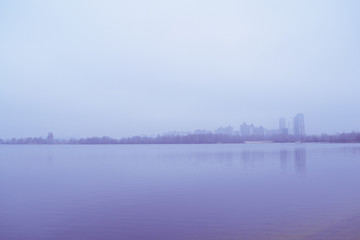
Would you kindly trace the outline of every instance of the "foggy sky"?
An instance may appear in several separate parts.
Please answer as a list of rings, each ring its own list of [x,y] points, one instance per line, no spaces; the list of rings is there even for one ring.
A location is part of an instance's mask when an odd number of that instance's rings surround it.
[[[26,1],[2,0],[0,7],[0,138],[35,136],[45,136],[51,130],[57,137],[74,137],[103,136],[120,137],[145,134],[154,134],[170,131],[191,131],[198,128],[212,130],[220,126],[232,125],[237,129],[243,121],[268,128],[278,128],[278,117],[285,117],[289,123],[298,112],[305,113],[306,133],[332,133],[345,131],[360,130],[360,10],[360,1],[306,0],[302,1],[280,0],[247,1],[235,0],[211,1],[207,0],[97,1],[46,1]]]

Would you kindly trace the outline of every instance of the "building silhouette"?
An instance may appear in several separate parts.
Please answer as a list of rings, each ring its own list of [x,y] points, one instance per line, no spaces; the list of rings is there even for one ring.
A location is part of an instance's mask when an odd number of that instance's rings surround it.
[[[281,129],[285,129],[286,127],[286,123],[285,118],[281,117],[280,119],[279,117],[279,127],[280,131]]]
[[[304,114],[300,113],[299,113],[294,117],[293,124],[294,132],[294,136],[305,136],[305,127],[304,118]]]
[[[215,134],[231,135],[233,135],[233,128],[232,126],[229,126],[225,127],[221,127],[215,130]]]
[[[245,136],[250,136],[252,132],[251,129],[252,131],[252,127],[244,122],[240,127],[240,135],[244,137]]]
[[[254,127],[253,125],[252,130],[252,135],[255,136],[265,136],[265,131],[266,131],[264,127],[260,126],[261,127]]]
[[[286,122],[285,117],[284,119],[283,117],[279,119],[279,133],[282,135],[288,135],[288,128],[286,126]]]

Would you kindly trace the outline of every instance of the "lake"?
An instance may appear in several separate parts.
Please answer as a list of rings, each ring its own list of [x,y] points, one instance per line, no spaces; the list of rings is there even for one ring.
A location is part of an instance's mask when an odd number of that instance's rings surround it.
[[[267,143],[263,144],[164,145],[0,145],[0,240],[61,240],[119,240],[145,239],[164,240],[235,240],[327,239],[360,239],[360,148],[360,144]]]

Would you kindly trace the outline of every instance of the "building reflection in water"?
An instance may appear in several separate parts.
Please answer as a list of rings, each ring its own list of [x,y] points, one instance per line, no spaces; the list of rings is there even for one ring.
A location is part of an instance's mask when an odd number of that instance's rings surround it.
[[[357,159],[355,158],[360,156],[360,147],[356,146],[344,146],[343,149],[344,156],[345,158],[348,157],[352,159]]]
[[[296,148],[294,152],[294,162],[296,171],[300,174],[305,174],[306,172],[306,152],[305,148]]]
[[[281,150],[280,153],[280,161],[281,167],[282,169],[286,169],[287,168],[288,160],[288,152],[285,150]]]

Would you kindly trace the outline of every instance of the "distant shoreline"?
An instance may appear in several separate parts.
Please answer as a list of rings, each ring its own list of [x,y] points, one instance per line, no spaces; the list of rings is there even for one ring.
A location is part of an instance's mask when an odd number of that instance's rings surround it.
[[[356,132],[352,132],[350,133],[345,133],[333,135],[328,135],[324,134],[320,135],[311,135],[297,136],[286,134],[274,135],[270,136],[256,135],[242,136],[238,135],[220,134],[209,133],[205,134],[169,135],[159,135],[155,137],[137,136],[117,139],[106,136],[100,137],[92,137],[73,139],[55,139],[53,134],[49,133],[47,138],[39,137],[16,138],[6,139],[7,140],[0,139],[0,144],[78,144],[233,144],[237,143],[246,144],[273,143],[300,143],[304,142],[321,143],[360,143],[360,133]]]
[[[0,143],[0,145],[42,145],[46,146],[57,145],[203,145],[207,144],[211,145],[228,144],[246,144],[250,145],[263,144],[282,144],[286,143],[299,144],[313,143],[334,144],[345,144],[343,143],[352,144],[360,144],[360,142],[345,142],[347,141],[341,142],[340,141],[334,142],[284,142],[264,141],[247,141],[243,142],[238,142],[234,143],[230,142],[222,143],[224,142],[212,143]]]

